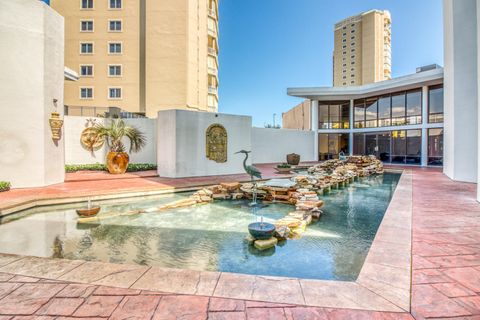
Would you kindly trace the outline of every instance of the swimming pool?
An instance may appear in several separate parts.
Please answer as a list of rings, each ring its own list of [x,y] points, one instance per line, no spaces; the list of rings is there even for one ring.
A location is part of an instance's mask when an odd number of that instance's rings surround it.
[[[97,223],[78,223],[75,209],[80,205],[59,206],[28,212],[22,218],[0,225],[0,252],[7,253],[118,263],[136,264],[188,269],[331,280],[354,281],[358,275],[399,180],[400,174],[386,172],[384,175],[367,177],[342,189],[335,189],[321,198],[325,201],[324,213],[318,221],[311,224],[300,239],[286,241],[269,250],[259,251],[245,241],[248,224],[256,219],[247,201],[217,201],[211,204],[173,210],[110,218]],[[118,200],[102,202],[102,213],[123,211],[154,207],[179,199],[188,197],[190,193],[177,193],[122,202]],[[271,204],[257,211],[271,222],[283,217],[295,208],[282,204]]]

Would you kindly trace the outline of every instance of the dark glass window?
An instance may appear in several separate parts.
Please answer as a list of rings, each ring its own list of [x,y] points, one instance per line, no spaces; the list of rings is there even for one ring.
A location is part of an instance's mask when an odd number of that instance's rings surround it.
[[[422,122],[422,94],[421,90],[417,90],[415,91],[411,91],[407,92],[407,124],[421,124]]]
[[[93,0],[82,0],[82,9],[93,9]]]
[[[322,104],[319,105],[319,129],[349,129],[349,102],[347,103],[331,103],[330,105]]]
[[[428,165],[432,165],[441,166],[443,165],[443,129],[441,128],[428,129]]]
[[[398,131],[392,131],[391,137],[392,139],[392,153],[391,162],[394,163],[405,163],[405,156],[407,151],[406,140],[406,131],[404,130],[400,130]]]
[[[319,134],[319,160],[337,159],[341,151],[345,154],[348,154],[349,150],[349,134]]]
[[[354,105],[354,127],[357,128],[364,128],[365,126],[365,102],[362,98],[361,100],[355,100]]]
[[[406,110],[405,105],[406,101],[405,93],[401,93],[393,95],[392,96],[391,100],[392,108],[392,125],[404,125],[406,121],[405,118]]]
[[[376,98],[372,98],[374,99],[368,99],[367,98],[366,103],[365,120],[366,118],[365,127],[371,128],[369,127],[377,127],[378,125],[377,119],[378,109],[378,102]]]
[[[406,159],[406,163],[408,164],[412,164],[419,165],[421,162],[421,139],[422,133],[421,135],[421,130],[407,130],[407,140]]]
[[[364,155],[365,153],[365,134],[361,133],[355,133],[353,137],[353,154],[356,155]]]
[[[378,103],[378,112],[379,126],[381,127],[385,126],[389,126],[391,122],[391,101],[390,96],[387,96],[379,98]]]
[[[433,86],[429,88],[428,106],[429,114],[429,123],[438,123],[443,122],[444,107],[443,86]]]

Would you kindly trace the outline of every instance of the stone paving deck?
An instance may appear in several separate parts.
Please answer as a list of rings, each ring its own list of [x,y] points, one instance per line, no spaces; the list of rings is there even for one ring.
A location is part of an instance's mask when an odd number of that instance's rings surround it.
[[[75,265],[76,261],[67,261],[60,269],[51,267],[47,261],[37,268],[37,276],[13,275],[22,271],[22,266],[17,264],[19,258],[6,256],[0,260],[3,267],[0,274],[0,320],[13,318],[20,319],[64,319],[79,317],[123,319],[129,317],[141,319],[411,319],[413,315],[416,319],[480,319],[480,205],[475,201],[476,184],[452,182],[438,170],[412,168],[413,195],[412,254],[412,278],[411,315],[407,313],[375,312],[367,310],[352,310],[346,305],[338,308],[299,306],[293,301],[282,304],[265,303],[246,299],[231,299],[203,296],[201,291],[194,294],[188,292],[184,295],[161,293],[132,288],[128,289],[106,287],[118,286],[122,281],[131,286],[130,278],[148,270],[133,266],[128,272],[113,272],[113,279],[109,275],[94,279],[95,284],[76,284],[76,274],[83,278],[88,276],[89,270],[98,270],[102,267],[97,265],[89,269],[78,269],[87,264]],[[384,290],[389,287],[382,278],[383,274],[378,272],[378,278],[368,279],[374,290]],[[388,234],[397,231],[402,233],[400,224],[405,222],[399,218]],[[391,261],[386,264],[395,268],[395,264],[406,261]],[[142,288],[141,284],[134,283],[132,287]],[[380,263],[374,255],[372,263]],[[59,280],[45,280],[48,276]],[[76,191],[65,188],[64,192]],[[391,290],[395,297],[396,288]],[[67,187],[75,189],[72,183]],[[269,296],[277,292],[267,292]]]

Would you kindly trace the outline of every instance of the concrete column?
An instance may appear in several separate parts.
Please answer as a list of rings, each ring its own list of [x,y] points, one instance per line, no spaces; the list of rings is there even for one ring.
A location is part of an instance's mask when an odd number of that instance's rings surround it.
[[[427,166],[428,162],[428,128],[427,130],[426,125],[428,122],[428,86],[423,86],[422,89],[422,134],[421,157],[421,166]]]
[[[476,0],[444,0],[444,60],[445,64],[444,75],[444,173],[453,180],[468,182],[477,182],[478,150],[478,107],[477,56],[477,11]]]
[[[349,119],[349,130],[350,128],[349,137],[349,154],[352,155],[353,155],[353,137],[354,119],[354,100],[352,99],[350,100]]]
[[[64,18],[42,1],[17,1],[0,1],[0,60],[3,64],[0,76],[0,144],[0,180],[10,181],[14,188],[25,187],[40,187],[63,182],[65,173],[63,132],[60,140],[53,141],[49,121],[52,112],[57,111],[63,119],[64,63]]]
[[[311,127],[313,132],[314,130],[314,138],[313,159],[317,161],[318,161],[319,157],[318,152],[318,111],[319,105],[318,100],[311,100]]]
[[[477,49],[477,75],[480,75],[480,0],[477,0],[477,7],[476,16],[477,26],[477,39],[476,43]],[[480,201],[480,130],[478,130],[478,141],[477,150],[478,154],[477,163],[477,201]],[[477,102],[477,107],[478,113],[477,124],[480,123],[480,100],[477,96],[478,101]],[[480,95],[480,77],[477,76],[477,95]]]

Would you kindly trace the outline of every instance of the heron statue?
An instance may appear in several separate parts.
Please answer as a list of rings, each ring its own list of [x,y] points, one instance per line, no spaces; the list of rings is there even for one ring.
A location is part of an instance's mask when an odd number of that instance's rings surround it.
[[[254,179],[255,177],[259,179],[263,178],[261,177],[261,171],[257,168],[251,165],[247,165],[248,156],[251,151],[241,150],[237,152],[236,151],[236,155],[241,153],[245,154],[245,158],[243,162],[243,166],[246,173],[250,176],[253,187],[252,201],[251,205],[254,206],[257,204],[256,201],[257,196],[256,189],[257,185]]]

